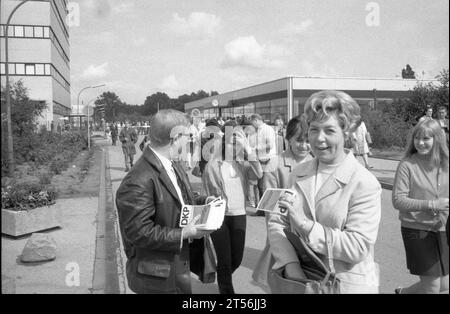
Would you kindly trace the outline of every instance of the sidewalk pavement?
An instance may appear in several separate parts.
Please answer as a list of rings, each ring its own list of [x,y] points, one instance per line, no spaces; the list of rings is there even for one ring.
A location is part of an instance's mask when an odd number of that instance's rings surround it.
[[[2,293],[19,294],[86,294],[91,293],[93,268],[95,256],[96,219],[98,204],[98,197],[81,197],[83,198],[57,199],[56,206],[61,210],[61,217],[62,227],[40,232],[50,235],[57,243],[56,259],[52,261],[35,263],[22,263],[19,258],[30,235],[14,238],[3,235],[1,240],[2,248],[1,270],[2,274]],[[79,269],[79,285],[71,285],[71,281],[76,284],[77,268]],[[65,282],[67,278],[69,285]]]
[[[391,159],[385,159],[374,156],[369,158],[369,164],[374,167],[370,170],[377,178],[380,183],[384,189],[392,190],[392,188],[397,167],[399,163],[399,160]],[[357,157],[357,159],[360,163],[364,165],[364,163],[361,157]]]
[[[104,200],[100,199],[100,194],[93,193],[89,197],[76,195],[70,198],[57,199],[56,204],[60,211],[61,227],[38,232],[47,234],[53,238],[57,244],[56,257],[53,261],[30,263],[24,263],[20,262],[20,256],[25,245],[31,235],[26,235],[16,238],[1,234],[2,254],[1,270],[2,276],[2,293],[17,294],[89,294],[104,290],[103,286],[98,285],[104,277],[105,261],[100,258],[98,250],[101,246],[98,242],[99,217],[102,211]],[[104,152],[95,152],[99,158],[104,159]],[[101,139],[94,140],[100,145],[105,142]]]

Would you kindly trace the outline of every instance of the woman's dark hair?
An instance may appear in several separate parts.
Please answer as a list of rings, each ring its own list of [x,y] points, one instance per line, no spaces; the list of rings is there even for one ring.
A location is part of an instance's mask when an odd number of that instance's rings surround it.
[[[289,141],[292,138],[296,135],[299,130],[301,130],[301,136],[307,138],[308,127],[307,124],[306,116],[303,114],[295,117],[290,120],[287,125],[285,138]]]

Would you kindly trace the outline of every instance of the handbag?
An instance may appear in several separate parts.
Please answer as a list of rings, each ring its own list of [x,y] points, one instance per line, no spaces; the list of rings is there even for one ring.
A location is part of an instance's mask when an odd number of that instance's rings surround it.
[[[327,247],[328,262],[329,266],[325,265],[312,249],[308,245],[303,237],[294,233],[287,228],[284,229],[284,233],[294,248],[300,261],[300,265],[307,278],[299,281],[288,279],[283,276],[283,269],[271,269],[268,278],[268,283],[272,293],[291,294],[340,294],[340,282],[335,273],[332,250],[332,234],[329,228],[324,227]]]
[[[192,241],[189,245],[190,265],[190,271],[197,275],[199,279],[202,283],[214,283],[216,278],[216,261],[214,253],[214,248],[211,242],[210,235],[206,235],[201,239],[196,239]]]

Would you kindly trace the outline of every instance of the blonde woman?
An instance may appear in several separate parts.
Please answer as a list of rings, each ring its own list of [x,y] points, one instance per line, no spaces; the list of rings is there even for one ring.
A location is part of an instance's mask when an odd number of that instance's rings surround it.
[[[407,266],[411,274],[419,276],[419,282],[407,288],[399,288],[394,291],[399,294],[434,293],[448,292],[449,282],[449,249],[445,232],[445,225],[448,219],[449,203],[449,154],[445,137],[438,122],[431,119],[425,119],[416,125],[412,132],[405,154],[404,158],[400,163],[396,173],[392,195],[393,205],[398,210],[401,223],[401,231],[406,253]]]
[[[269,238],[271,250],[275,260],[274,269],[281,269],[284,277],[293,280],[301,280],[305,278],[298,258],[294,249],[282,231],[286,227],[306,238],[309,245],[326,264],[328,261],[325,228],[331,233],[332,258],[337,277],[340,281],[341,293],[377,293],[379,284],[378,266],[374,260],[374,247],[377,236],[381,214],[381,187],[375,176],[359,163],[351,152],[343,147],[345,140],[354,129],[360,118],[360,107],[348,94],[338,91],[321,91],[310,96],[305,104],[305,112],[309,129],[308,139],[315,158],[299,167],[290,175],[289,186],[296,191],[294,198],[285,197],[280,203],[289,209],[288,217],[276,216],[269,220]]]

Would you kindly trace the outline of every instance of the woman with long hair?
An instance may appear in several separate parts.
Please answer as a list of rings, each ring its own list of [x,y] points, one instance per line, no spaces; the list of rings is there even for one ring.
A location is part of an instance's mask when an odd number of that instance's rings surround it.
[[[252,150],[249,145],[242,127],[237,125],[236,121],[231,121],[224,124],[224,136],[217,141],[221,141],[221,148],[216,151],[207,163],[202,177],[203,189],[209,196],[220,196],[226,200],[226,211],[222,227],[210,234],[213,242],[217,257],[217,275],[219,290],[220,294],[233,294],[235,293],[232,281],[232,275],[236,269],[240,266],[243,256],[245,244],[246,226],[246,213],[245,204],[248,182],[251,179],[255,180],[262,177],[262,169],[259,161],[254,158],[249,162],[251,170],[246,172],[244,161],[244,156],[252,154]]]
[[[410,137],[405,153],[405,157],[400,163],[397,169],[392,195],[393,206],[398,210],[401,223],[401,231],[406,253],[407,266],[411,274],[419,276],[419,282],[407,288],[397,288],[394,292],[403,294],[426,293],[435,293],[448,292],[449,280],[449,249],[445,232],[445,226],[448,218],[449,204],[449,153],[444,135],[438,122],[432,119],[424,119],[415,126]]]

